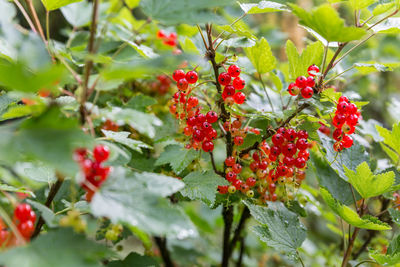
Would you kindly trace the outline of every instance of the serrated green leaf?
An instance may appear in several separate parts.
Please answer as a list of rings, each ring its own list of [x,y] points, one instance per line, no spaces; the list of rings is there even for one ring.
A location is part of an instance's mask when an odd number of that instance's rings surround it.
[[[155,259],[155,258],[148,256],[143,256],[135,252],[131,252],[124,260],[115,261],[111,261],[107,266],[112,267],[158,267],[159,265]]]
[[[55,10],[73,3],[83,1],[81,0],[41,0],[43,4],[48,11]]]
[[[376,230],[390,230],[391,228],[389,225],[383,222],[379,221],[376,217],[368,216],[359,217],[359,216],[355,211],[348,207],[343,205],[335,199],[332,196],[325,188],[321,187],[320,189],[321,195],[330,208],[345,221],[350,224],[356,227],[365,229]]]
[[[321,92],[321,97],[320,101],[323,102],[327,102],[336,103],[339,98],[340,98],[341,94],[342,93],[336,92],[334,88],[329,88]]]
[[[193,42],[192,40],[187,37],[184,37],[186,38],[182,41],[179,41],[179,42],[181,46],[183,51],[187,53],[195,54],[200,55],[200,52],[196,46]]]
[[[9,267],[55,267],[69,267],[73,266],[86,267],[99,267],[104,265],[100,262],[105,258],[115,256],[115,253],[110,250],[105,246],[86,239],[85,236],[76,234],[70,229],[61,229],[63,228],[40,235],[40,236],[26,246],[18,247],[9,250],[5,252],[0,253],[0,264]]]
[[[92,7],[91,3],[84,1],[78,2],[80,1],[73,1],[77,3],[74,3],[67,6],[61,7],[61,11],[66,20],[73,26],[77,27],[81,27],[89,24],[91,19],[91,15]]]
[[[359,39],[365,35],[366,31],[363,29],[355,27],[346,27],[344,24],[344,20],[340,18],[338,13],[331,5],[327,4],[322,5],[315,8],[310,12],[307,11],[294,4],[290,4],[293,10],[293,13],[300,18],[300,24],[301,24],[312,29],[324,38],[329,42],[347,42]]]
[[[365,199],[372,197],[377,196],[389,191],[394,183],[395,174],[391,171],[384,173],[374,175],[366,162],[364,162],[357,166],[356,171],[350,170],[344,166],[346,176],[348,177],[348,180],[360,194]]]
[[[143,112],[145,112],[148,108],[149,107],[157,103],[157,100],[154,98],[143,94],[139,94],[134,96],[125,104],[126,107]]]
[[[157,160],[156,163],[157,166],[168,164],[171,166],[175,173],[180,174],[192,161],[198,157],[198,152],[192,149],[187,149],[185,148],[181,145],[177,145],[173,144],[175,145],[168,145]]]
[[[120,131],[121,132],[116,132],[112,131],[102,130],[107,139],[111,140],[124,145],[130,148],[135,151],[142,152],[141,148],[151,149],[152,147],[145,143],[141,141],[132,139],[128,137],[132,134],[130,132]]]
[[[257,40],[257,37],[245,27],[239,24],[234,24],[236,25],[229,25],[217,26],[216,28],[222,32],[223,31],[233,34],[234,34],[240,37],[245,37],[252,40]]]
[[[375,2],[375,0],[349,0],[351,7],[356,10],[359,10],[367,7]]]
[[[215,200],[215,196],[217,192],[217,187],[220,185],[230,185],[227,181],[219,175],[218,175],[213,171],[207,170],[209,171],[200,171],[192,172],[188,175],[183,178],[183,182],[185,183],[185,187],[180,191],[182,195],[191,199],[194,200],[196,199],[204,201],[208,205],[212,205]]]
[[[142,173],[126,174],[124,170],[120,168],[115,168],[106,181],[96,193],[93,198],[91,204],[91,209],[93,214],[98,217],[107,217],[114,223],[122,223],[131,226],[137,227],[147,233],[162,236],[185,238],[195,236],[197,233],[189,219],[178,206],[170,204],[169,200],[162,198],[181,189],[185,185],[177,179],[153,173]]]
[[[389,131],[389,130],[378,125],[376,125],[376,128],[380,136],[384,139],[382,147],[385,151],[391,158],[395,164],[398,164],[397,160],[398,160],[400,153],[400,123],[393,125],[392,131]]]
[[[293,255],[296,253],[297,248],[301,246],[306,237],[306,229],[303,224],[301,224],[297,215],[286,208],[282,203],[276,202],[268,202],[268,207],[258,206],[245,202],[250,210],[251,214],[261,225],[253,227],[253,230],[259,237],[263,241],[267,243],[267,245],[284,252]]]
[[[360,73],[364,75],[378,71],[378,72],[382,72],[393,71],[393,66],[394,68],[399,67],[395,65],[400,65],[400,63],[391,63],[387,64],[383,63],[355,63],[354,65],[357,70],[361,72]]]
[[[400,211],[396,209],[390,208],[389,207],[388,211],[392,219],[392,221],[398,225],[400,225]]]
[[[293,80],[300,76],[308,76],[307,70],[310,65],[314,64],[320,66],[322,62],[324,50],[323,44],[320,42],[315,42],[307,46],[300,55],[297,50],[294,44],[290,39],[286,43],[286,53],[288,58],[289,64],[289,75],[291,80]]]
[[[252,146],[257,142],[261,142],[262,140],[262,136],[259,134],[251,133],[251,132],[247,134],[243,141],[243,144],[237,148],[240,150],[242,150]]]
[[[261,38],[253,47],[248,47],[243,49],[245,50],[247,56],[257,71],[257,72],[261,74],[266,73],[272,70],[276,67],[276,59],[273,55],[270,47],[266,39],[265,38]]]
[[[17,188],[13,186],[5,184],[0,184],[0,189],[1,191],[16,192],[27,194],[31,196],[34,196],[33,192],[30,191],[25,189],[26,188]]]
[[[387,249],[387,251],[385,255],[380,253],[376,251],[370,251],[370,256],[374,259],[380,264],[386,266],[391,265],[395,265],[399,263],[400,263],[400,235],[398,235],[391,241]]]
[[[269,1],[263,1],[265,0],[261,1],[257,4],[249,3],[239,3],[240,7],[245,13],[250,14],[266,13],[271,12],[285,11],[289,11],[289,10],[286,5],[280,3]]]

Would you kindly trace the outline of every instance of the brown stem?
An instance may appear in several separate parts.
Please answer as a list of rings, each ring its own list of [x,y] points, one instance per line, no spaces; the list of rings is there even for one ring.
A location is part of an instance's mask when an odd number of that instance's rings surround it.
[[[348,42],[344,43],[339,43],[339,46],[332,58],[328,64],[328,65],[324,72],[321,76],[318,83],[317,87],[317,89],[318,87],[320,92],[320,87],[324,79],[330,70],[331,70],[336,59],[339,55],[340,53],[348,43]]]
[[[17,6],[18,8],[21,12],[29,25],[31,29],[34,33],[37,33],[37,31],[32,21],[22,5],[18,0],[14,0],[14,2]]]
[[[165,267],[174,267],[174,265],[171,259],[171,257],[169,251],[167,247],[167,239],[165,238],[158,237],[154,237],[154,239],[160,251]]]
[[[61,187],[63,183],[64,179],[62,175],[58,174],[57,175],[58,179],[55,184],[53,184],[47,197],[45,204],[46,207],[50,207],[51,204],[54,198]],[[32,238],[34,238],[40,234],[41,229],[45,222],[42,216],[40,216],[35,228]]]
[[[84,79],[81,97],[80,108],[81,120],[81,124],[85,124],[87,112],[84,106],[88,96],[87,91],[88,93],[88,84],[92,67],[93,67],[93,60],[90,58],[86,60],[84,71]],[[99,0],[94,0],[93,5],[92,17],[90,30],[90,34],[88,46],[88,50],[89,56],[92,56],[95,52],[95,47],[94,45],[97,26],[98,11],[99,5]]]
[[[215,173],[223,177],[224,177],[222,172],[221,172],[217,170],[214,158],[213,152],[209,152],[211,159],[212,166]]]
[[[240,243],[240,246],[239,255],[236,265],[236,267],[241,267],[242,265],[244,252],[245,250],[245,237],[242,236],[240,240],[239,239]]]
[[[223,206],[222,214],[224,223],[223,245],[223,251],[222,256],[221,267],[227,267],[229,266],[230,252],[230,237],[234,213],[233,212],[233,205]]]
[[[241,217],[238,224],[237,228],[235,229],[233,237],[230,243],[229,251],[230,255],[229,256],[231,255],[234,249],[237,242],[238,242],[242,235],[242,232],[245,226],[245,224],[248,218],[250,218],[250,212],[247,206],[245,206],[242,212]]]
[[[45,43],[46,45],[47,43],[42,26],[41,27],[40,21],[37,14],[34,6],[32,0],[26,0],[27,5],[30,12],[32,14],[33,20],[35,24],[36,28],[39,33],[39,34]]]
[[[345,252],[342,263],[341,267],[346,267],[350,258],[351,254],[354,244],[354,243],[359,232],[360,228],[355,228],[353,233],[349,241],[349,244]]]

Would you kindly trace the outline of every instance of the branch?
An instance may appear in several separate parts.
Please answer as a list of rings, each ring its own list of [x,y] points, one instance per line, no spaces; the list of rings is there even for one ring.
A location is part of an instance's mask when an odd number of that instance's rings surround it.
[[[238,224],[237,228],[236,228],[232,239],[230,243],[230,253],[231,255],[236,244],[239,240],[241,238],[243,229],[244,229],[245,225],[247,219],[250,218],[250,212],[247,206],[245,206],[242,212],[241,217]]]
[[[174,265],[171,259],[169,251],[167,247],[167,239],[165,238],[158,237],[154,237],[154,239],[159,249],[163,260],[165,265],[165,267],[174,267]]]
[[[64,179],[64,177],[58,173],[56,174],[58,179],[52,186],[48,194],[45,204],[46,207],[50,207],[51,204],[54,198],[61,187],[63,183]],[[40,231],[45,222],[42,216],[40,216],[35,228],[32,238],[34,238],[39,235]]]
[[[209,152],[211,159],[212,166],[215,173],[223,177],[224,177],[223,174],[224,173],[217,170],[213,154],[213,152]]]
[[[239,239],[240,243],[240,248],[239,255],[236,265],[236,267],[240,267],[242,266],[243,256],[245,249],[245,238],[242,236],[240,240]]]
[[[34,8],[32,0],[26,0],[27,5],[29,10],[32,15],[34,23],[36,24],[36,28],[39,33],[39,34],[43,40],[47,47],[47,42],[44,34],[43,29],[40,23],[40,21],[36,12],[35,8]]]
[[[225,227],[224,226],[223,245],[223,251],[222,258],[221,267],[228,267],[229,265],[229,261],[231,252],[230,245],[230,237],[233,219],[233,205],[223,206],[222,214]]]

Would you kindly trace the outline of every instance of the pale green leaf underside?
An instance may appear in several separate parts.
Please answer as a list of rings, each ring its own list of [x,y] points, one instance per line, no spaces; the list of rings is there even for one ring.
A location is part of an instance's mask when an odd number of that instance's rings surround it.
[[[272,12],[284,11],[288,11],[288,10],[287,6],[280,3],[269,1],[260,1],[258,4],[254,3],[242,3],[244,4],[239,3],[240,6],[243,11],[248,14],[254,14]]]

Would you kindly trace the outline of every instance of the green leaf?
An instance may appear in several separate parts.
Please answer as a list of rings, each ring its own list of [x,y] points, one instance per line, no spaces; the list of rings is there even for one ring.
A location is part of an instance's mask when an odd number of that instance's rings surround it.
[[[380,253],[376,251],[370,251],[370,256],[383,266],[391,265],[395,265],[399,263],[400,263],[400,235],[399,235],[393,239],[390,243],[387,249],[387,253],[385,255]]]
[[[353,9],[358,10],[365,8],[369,6],[375,2],[375,0],[349,0],[350,4]]]
[[[349,186],[350,184],[339,177],[339,176],[329,165],[327,161],[319,157],[315,152],[311,151],[311,155],[312,167],[318,181],[321,186],[325,188],[331,193],[334,198],[339,200],[342,203],[348,205],[353,203],[353,198],[351,190]],[[358,199],[361,197],[359,195],[355,197]]]
[[[360,194],[365,199],[372,197],[377,196],[389,191],[394,183],[395,174],[392,171],[375,175],[372,172],[366,162],[364,162],[357,166],[356,171],[350,170],[345,167],[345,173],[348,178],[348,180]]]
[[[45,221],[47,226],[51,227],[52,228],[53,228],[59,225],[56,222],[55,216],[54,212],[44,205],[38,202],[28,199],[27,202],[32,206],[38,210],[39,210],[40,214],[40,215]]]
[[[308,76],[307,70],[310,65],[314,64],[320,66],[322,62],[324,50],[323,44],[318,41],[311,44],[306,47],[300,55],[297,50],[294,44],[290,39],[286,43],[286,53],[288,58],[289,64],[289,71],[290,79],[293,80],[300,76]]]
[[[41,0],[43,4],[48,11],[55,10],[73,3],[83,1],[81,0]]]
[[[140,0],[124,0],[127,5],[130,9],[132,9],[138,6],[140,2]]]
[[[251,132],[247,134],[243,141],[243,144],[237,148],[240,150],[242,150],[252,146],[257,142],[261,142],[262,140],[262,136],[259,134],[251,133]]]
[[[181,194],[186,197],[190,198],[192,200],[198,199],[204,201],[208,205],[212,205],[215,200],[215,196],[217,192],[217,187],[220,185],[230,185],[227,181],[219,175],[218,175],[213,171],[207,170],[209,171],[200,171],[192,172],[188,175],[184,177],[183,182],[185,183],[185,187],[181,190]]]
[[[157,100],[154,98],[143,94],[140,94],[133,96],[126,104],[125,106],[139,111],[144,112],[148,109],[147,108],[157,103]]]
[[[159,265],[155,259],[151,257],[147,256],[143,256],[135,252],[131,252],[124,260],[116,261],[112,261],[106,266],[111,267],[158,267]]]
[[[239,3],[240,7],[245,13],[250,14],[266,13],[271,12],[284,11],[288,11],[288,9],[286,5],[280,3],[269,1],[263,1],[265,0],[261,1],[257,4],[249,3],[242,3],[244,4]]]
[[[192,161],[198,157],[198,152],[192,149],[187,149],[182,146],[183,145],[178,145],[172,144],[174,145],[169,145],[165,147],[165,149],[161,154],[159,158],[157,159],[156,164],[158,166],[166,164],[169,164],[173,170],[176,174],[180,174]]]
[[[16,188],[16,187],[5,184],[0,184],[0,189],[1,191],[16,192],[27,194],[31,196],[34,196],[34,194],[30,191],[24,188]]]
[[[400,123],[396,124],[394,124],[391,131],[376,124],[376,128],[380,136],[384,139],[383,142],[384,145],[382,147],[388,148],[384,151],[391,157],[395,164],[399,163],[395,160],[399,158],[400,152]]]
[[[366,31],[360,28],[354,27],[346,27],[344,24],[344,20],[340,18],[338,12],[331,5],[327,4],[322,5],[317,7],[310,12],[307,11],[294,4],[290,4],[293,10],[293,13],[300,18],[300,24],[301,24],[312,29],[320,35],[329,42],[347,42],[359,39],[365,35]]]
[[[396,209],[390,208],[388,210],[393,222],[400,226],[400,211]]]
[[[127,225],[136,227],[150,234],[162,236],[185,238],[195,236],[197,232],[189,219],[177,205],[173,205],[164,197],[173,193],[181,189],[184,185],[182,182],[174,178],[156,174],[144,173],[127,174],[120,168],[116,168],[94,196],[91,203],[91,209],[93,214],[98,217],[107,217],[114,223],[122,223]]]
[[[296,254],[296,250],[301,246],[306,237],[306,229],[303,224],[301,224],[297,215],[286,208],[282,203],[276,202],[268,202],[268,207],[258,206],[245,202],[250,210],[251,214],[261,225],[256,226],[252,229],[259,237],[263,241],[267,243],[267,245],[284,252],[292,255]]]
[[[389,225],[380,221],[375,217],[366,215],[361,217],[353,210],[347,206],[342,205],[341,203],[332,197],[332,196],[325,188],[321,187],[320,190],[322,196],[325,201],[331,209],[345,221],[350,224],[356,227],[365,229],[376,230],[380,231],[383,230],[390,230],[391,228]]]
[[[233,2],[230,0],[221,0],[217,2],[213,0],[199,0],[195,1],[189,0],[141,0],[140,5],[146,15],[147,15],[154,20],[157,20],[165,24],[170,25],[184,23],[192,25],[203,23],[220,22],[221,18],[212,11],[213,8],[226,6]]]
[[[128,137],[132,134],[130,132],[120,131],[121,132],[116,132],[112,131],[102,130],[102,131],[108,140],[111,140],[124,145],[130,148],[135,151],[142,152],[141,148],[151,149],[152,147],[141,141],[132,139]]]
[[[261,39],[257,41],[255,45],[251,47],[244,48],[245,51],[247,56],[257,71],[257,72],[261,74],[266,73],[272,70],[276,67],[276,59],[273,55],[270,47],[266,39],[265,38],[261,38]]]
[[[86,1],[82,1],[82,2],[73,3],[73,4],[63,7],[60,9],[62,13],[65,18],[72,26],[77,27],[83,27],[81,26],[89,25],[91,18],[92,4]]]
[[[396,67],[396,65],[400,65],[399,63],[391,63],[387,64],[383,63],[355,63],[354,65],[357,70],[362,74],[364,75],[375,72],[382,72],[393,71],[393,67]]]
[[[197,54],[200,55],[200,51],[199,50],[190,38],[186,37],[185,37],[184,41],[179,41],[180,44],[184,52],[193,54]]]
[[[252,40],[257,40],[257,37],[245,27],[244,26],[240,24],[235,24],[237,25],[229,25],[217,26],[217,29],[221,31],[225,31],[229,33],[234,34],[240,37],[245,37]]]
[[[339,98],[340,98],[341,94],[340,92],[336,92],[334,88],[328,88],[321,93],[321,97],[320,101],[323,102],[327,102],[336,103]]]
[[[322,141],[322,144],[326,151],[326,158],[330,164],[332,168],[336,171],[341,178],[347,181],[348,179],[345,173],[344,167],[349,169],[355,171],[357,166],[364,162],[368,162],[369,160],[368,154],[363,146],[356,142],[355,141],[351,148],[345,148],[342,152],[338,153],[339,152],[334,151],[333,146],[334,142],[332,139],[321,133],[319,133],[320,140]]]
[[[400,33],[400,18],[388,18],[388,19],[372,28],[374,32],[381,33],[393,34],[397,34]]]
[[[9,267],[55,267],[69,267],[73,266],[86,267],[100,267],[104,265],[100,262],[105,258],[115,256],[114,253],[105,246],[86,239],[85,236],[76,234],[70,229],[58,229],[41,235],[26,246],[18,247],[0,253],[0,264]]]

